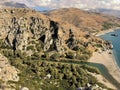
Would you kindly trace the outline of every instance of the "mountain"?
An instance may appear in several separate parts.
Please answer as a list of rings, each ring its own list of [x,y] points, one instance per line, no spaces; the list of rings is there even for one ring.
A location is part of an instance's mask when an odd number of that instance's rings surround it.
[[[84,32],[79,28],[67,22],[62,21],[56,18],[51,18],[42,14],[42,13],[30,9],[18,8],[8,8],[6,9],[0,9],[0,29],[1,27],[0,34],[0,52],[2,56],[8,59],[10,64],[19,70],[19,81],[16,81],[17,75],[16,75],[18,72],[15,73],[16,77],[12,76],[15,78],[10,81],[5,81],[3,78],[0,82],[0,84],[5,85],[0,87],[8,88],[10,89],[7,90],[14,90],[9,88],[14,88],[16,90],[25,90],[23,89],[30,90],[37,90],[38,88],[43,90],[47,90],[51,87],[51,90],[75,90],[78,88],[84,87],[85,89],[100,88],[104,89],[105,87],[107,90],[107,87],[103,85],[93,76],[89,73],[93,73],[100,74],[99,70],[96,68],[86,64],[82,63],[85,62],[92,56],[92,52],[94,52],[100,49],[104,49],[105,46],[109,43],[92,35],[89,33],[84,31]],[[5,71],[7,72],[3,71],[7,74],[8,70]]]
[[[91,10],[89,11],[101,13],[111,16],[114,16],[120,18],[120,10],[116,10],[108,9],[104,9],[98,8],[100,9]]]
[[[95,32],[102,30],[108,29],[113,27],[114,26],[118,26],[120,25],[119,21],[120,23],[120,19],[113,17],[112,17],[98,13],[89,12],[87,11],[83,11],[79,9],[75,8],[62,8],[64,9],[53,10],[45,14],[53,18],[57,18],[63,21],[69,22],[69,23],[74,25],[84,31],[88,31]]]
[[[3,7],[8,7],[21,8],[28,8],[25,4],[21,3],[13,2],[2,2],[1,4],[0,2],[0,6]]]
[[[48,17],[38,12],[27,9],[3,9],[2,8],[0,17],[2,18],[1,21],[1,30],[0,37],[8,46],[13,48],[15,50],[20,50],[25,51],[29,53],[32,50],[28,48],[31,47],[32,47],[33,50],[37,51],[37,47],[35,45],[39,44],[39,48],[40,46],[43,50],[44,51],[54,51],[54,50],[59,52],[66,53],[65,51],[68,51],[69,49],[73,50],[75,47],[84,46],[84,45],[89,43],[89,41],[93,40],[93,36],[88,35],[89,34],[87,33],[82,31],[78,28],[66,22],[63,22],[56,19],[51,19]],[[34,44],[30,43],[34,40]],[[87,34],[88,36],[87,38]]]

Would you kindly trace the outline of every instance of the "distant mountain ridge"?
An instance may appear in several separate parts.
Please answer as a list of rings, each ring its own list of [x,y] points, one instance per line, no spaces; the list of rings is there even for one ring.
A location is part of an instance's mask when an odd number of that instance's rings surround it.
[[[0,2],[0,6],[3,7],[8,7],[21,8],[28,8],[28,6],[23,3],[13,2],[2,2],[1,4]]]
[[[114,26],[119,26],[119,24],[120,20],[117,18],[110,16],[99,13],[95,13],[90,11],[85,11],[75,8],[62,8],[64,9],[53,10],[45,14],[53,18],[57,18],[61,20],[69,23],[74,25],[84,31],[89,31],[94,32],[102,30],[108,29]]]
[[[108,9],[98,8],[100,9],[91,10],[89,11],[96,12],[104,14],[113,16],[118,17],[120,18],[120,10],[116,10]]]

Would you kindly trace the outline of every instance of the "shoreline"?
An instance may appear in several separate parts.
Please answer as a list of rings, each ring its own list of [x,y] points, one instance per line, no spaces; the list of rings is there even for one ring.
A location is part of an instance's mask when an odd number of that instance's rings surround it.
[[[120,83],[120,69],[118,69],[118,66],[115,60],[115,58],[113,54],[109,54],[108,51],[103,51],[102,53],[98,53],[98,52],[93,53],[93,55],[88,62],[96,63],[104,65],[108,71],[111,76],[119,83]],[[103,82],[106,86],[112,88],[116,90],[117,90],[119,89],[115,88],[116,86],[111,83],[112,81],[111,82],[106,79],[105,77],[105,80],[107,80],[107,84],[106,82]],[[99,76],[98,78],[100,79]]]
[[[115,53],[114,54],[112,50],[112,55],[114,58],[114,62],[117,67],[120,73],[120,68],[116,61],[116,60],[115,56],[116,58]]]
[[[112,54],[108,54],[109,51],[104,51],[101,53],[96,53],[98,52],[93,53],[93,55],[89,61],[89,62],[101,64],[105,66],[108,71],[108,72],[113,78],[114,79],[118,82],[119,85],[120,83],[120,68],[118,64],[117,63],[116,59],[117,59],[114,52],[112,50],[109,52],[112,52]],[[101,31],[95,34],[95,36],[97,36],[98,37],[107,33],[114,32],[116,30],[120,29],[120,27],[116,27],[116,28],[109,29],[104,31]],[[110,85],[113,89],[115,87],[113,87]],[[115,90],[120,90],[116,88]],[[112,82],[111,84],[113,85]],[[105,85],[107,86],[106,83]]]
[[[100,32],[93,34],[98,37],[105,34],[110,32],[114,32],[115,30],[120,29],[120,27],[115,27],[117,28],[112,28],[107,30],[101,31]]]

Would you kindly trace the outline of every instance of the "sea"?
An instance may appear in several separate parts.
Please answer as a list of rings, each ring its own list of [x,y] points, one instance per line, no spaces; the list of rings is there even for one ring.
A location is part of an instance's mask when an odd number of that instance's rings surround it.
[[[113,32],[106,33],[100,36],[99,37],[112,43],[113,47],[113,52],[112,52],[115,58],[115,61],[118,66],[119,70],[120,68],[120,29],[116,29],[118,30],[114,30]],[[108,70],[104,65],[96,63],[90,63],[88,62],[87,64],[98,68],[103,76],[108,80],[110,81],[108,82],[110,82],[118,88],[119,88],[119,90],[120,90],[120,84],[120,83],[117,82],[109,72]]]
[[[115,58],[116,62],[116,63],[120,69],[120,29],[116,29],[118,30],[114,30],[113,32],[110,32],[100,36],[100,38],[102,38],[103,39],[111,42],[113,46],[113,54]]]

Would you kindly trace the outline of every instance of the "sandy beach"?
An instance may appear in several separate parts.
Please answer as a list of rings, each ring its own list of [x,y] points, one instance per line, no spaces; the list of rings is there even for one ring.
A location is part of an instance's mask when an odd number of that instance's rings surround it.
[[[107,30],[101,31],[93,35],[97,36],[100,36],[107,33],[112,32],[118,29],[120,29],[120,27],[116,27],[116,28],[109,29]]]
[[[119,83],[120,83],[120,69],[117,64],[115,58],[113,54],[109,54],[109,52],[107,51],[105,51],[100,53],[98,52],[94,52],[92,57],[90,58],[89,62],[97,63],[100,64],[104,65],[107,69],[110,75]],[[97,75],[96,78],[97,76],[98,80],[107,86],[116,90],[120,90],[120,89],[118,89],[107,80],[103,77]],[[103,35],[107,33],[112,32],[118,29],[120,29],[120,27],[115,27],[117,28],[108,29],[110,30],[101,31],[98,33],[94,35],[97,36]]]
[[[98,63],[98,64],[102,64],[107,68],[109,73],[111,74],[109,75],[112,75],[115,80],[120,83],[120,71],[116,63],[115,64],[115,59],[113,55],[108,53],[108,51],[105,51],[100,53],[96,52],[92,54],[94,55],[90,58],[89,62]],[[107,86],[116,90],[119,90],[117,89],[116,89],[114,85],[112,85],[109,81],[105,79],[103,81],[103,77],[97,76],[98,79]]]

